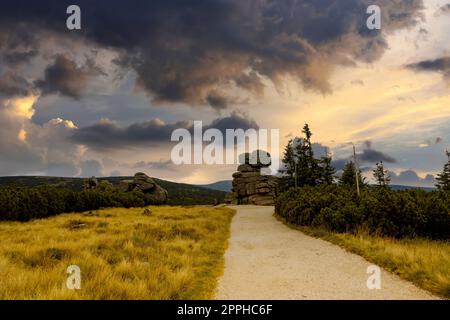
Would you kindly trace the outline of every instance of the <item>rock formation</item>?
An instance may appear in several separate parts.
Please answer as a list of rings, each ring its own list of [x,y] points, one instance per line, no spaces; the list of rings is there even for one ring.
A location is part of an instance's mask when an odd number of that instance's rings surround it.
[[[146,194],[152,195],[158,203],[166,203],[168,198],[168,193],[165,189],[160,186],[151,178],[144,173],[139,172],[135,174],[134,178],[131,180],[124,180],[120,181],[118,185],[113,185],[105,179],[99,183],[97,179],[94,177],[84,180],[84,189],[88,190],[95,189],[105,191],[112,190],[116,190],[120,192],[128,192],[137,191]]]
[[[84,179],[83,184],[83,189],[87,190],[94,189],[98,187],[99,183],[96,177],[93,176],[93,177],[86,179]]]
[[[140,191],[145,194],[150,194],[155,197],[158,202],[165,203],[168,198],[168,193],[165,189],[160,186],[151,178],[144,173],[139,172],[134,175],[133,180],[125,180],[121,181],[117,187],[120,192]]]
[[[260,174],[262,168],[270,167],[270,162],[265,161],[264,164],[259,158],[255,160],[253,152],[252,156],[246,153],[241,161],[245,164],[238,165],[237,172],[233,173],[232,192],[227,195],[225,201],[230,204],[243,204],[266,205],[273,205],[277,194],[278,178],[274,176]],[[270,157],[268,153],[265,154]]]

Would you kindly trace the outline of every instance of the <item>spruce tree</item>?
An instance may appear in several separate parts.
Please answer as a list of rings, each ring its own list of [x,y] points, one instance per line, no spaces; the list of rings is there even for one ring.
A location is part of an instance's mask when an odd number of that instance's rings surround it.
[[[356,185],[356,169],[355,165],[353,161],[348,161],[345,166],[342,174],[339,180],[339,184],[345,186],[351,187],[355,187]],[[361,176],[363,175],[362,174],[361,170],[358,170],[358,175],[359,183],[360,187],[364,187],[366,185],[365,178]]]
[[[450,191],[450,152],[446,150],[446,154],[448,158],[448,162],[444,165],[443,171],[439,174],[438,175],[436,179],[437,180],[437,184],[436,185],[439,190],[444,191]]]
[[[332,159],[330,156],[326,155],[321,158],[320,163],[319,170],[320,168],[320,175],[319,182],[323,184],[327,184],[330,185],[334,183],[334,176],[336,173],[336,169],[332,166],[331,161],[332,163]]]
[[[304,137],[290,140],[284,151],[283,161],[287,168],[287,173],[295,179],[297,185],[301,187],[306,185],[315,186],[322,183],[331,184],[334,182],[335,169],[331,166],[331,159],[328,155],[323,157],[319,160],[315,159],[311,141],[312,133],[308,124],[305,124],[302,130]]]
[[[298,181],[300,186],[308,185],[313,186],[317,185],[320,181],[320,174],[319,161],[315,159],[311,141],[312,133],[310,129],[308,124],[305,124],[302,131],[305,137],[301,139],[296,148],[297,158],[297,173]]]
[[[285,148],[283,158],[283,162],[286,166],[286,170],[288,175],[293,178],[295,171],[295,160],[294,155],[293,141],[291,138]]]
[[[382,161],[378,162],[380,163],[376,163],[376,168],[377,169],[373,170],[373,175],[379,187],[387,187],[389,184],[391,179],[389,174],[387,170],[384,169],[384,166]]]

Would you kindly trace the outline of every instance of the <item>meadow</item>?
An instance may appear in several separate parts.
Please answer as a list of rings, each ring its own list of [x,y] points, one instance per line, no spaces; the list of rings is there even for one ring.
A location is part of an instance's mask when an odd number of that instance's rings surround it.
[[[0,222],[0,299],[208,299],[214,296],[217,280],[223,269],[223,255],[226,250],[230,223],[235,210],[226,208],[198,207],[150,207],[150,214],[144,214],[144,208],[135,208],[129,209],[119,208],[105,209],[76,214],[64,214],[46,219],[24,222]],[[68,276],[66,269],[71,265],[78,265],[81,271],[81,288],[77,290],[68,289],[66,283]]]

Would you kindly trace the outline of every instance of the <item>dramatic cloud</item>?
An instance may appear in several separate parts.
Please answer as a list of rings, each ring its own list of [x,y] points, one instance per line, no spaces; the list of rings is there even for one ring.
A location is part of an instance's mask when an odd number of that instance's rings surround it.
[[[53,64],[47,67],[45,71],[45,75],[44,79],[35,81],[36,88],[39,88],[44,95],[57,93],[71,97],[75,99],[79,99],[87,85],[89,78],[98,75],[105,73],[100,69],[88,58],[86,64],[80,67],[66,56],[62,55],[57,55]]]
[[[365,148],[362,153],[357,154],[358,161],[368,162],[370,163],[374,163],[382,161],[388,163],[396,163],[397,161],[396,159],[380,151],[379,151],[372,149],[372,142],[370,141],[366,141],[365,144]]]
[[[138,85],[149,93],[156,101],[183,102],[193,105],[208,104],[219,110],[227,107],[229,98],[225,95],[217,93],[218,88],[237,86],[259,95],[263,92],[262,78],[268,79],[278,86],[286,75],[301,82],[305,88],[325,93],[331,92],[331,86],[328,80],[336,65],[354,65],[357,61],[372,62],[380,58],[388,47],[385,36],[392,32],[414,25],[420,19],[423,6],[422,0],[397,1],[385,0],[349,0],[343,3],[329,0],[322,1],[292,0],[286,1],[262,0],[158,1],[133,1],[132,6],[124,1],[93,1],[81,0],[76,3],[82,8],[82,31],[69,33],[64,24],[65,10],[71,2],[66,0],[56,1],[47,0],[36,2],[18,0],[3,2],[0,14],[0,28],[13,33],[20,27],[24,38],[27,30],[36,34],[40,31],[52,32],[53,37],[76,37],[85,39],[96,46],[117,51],[120,55],[116,64],[126,69],[132,68],[138,73]],[[77,66],[61,59],[47,69],[45,78],[39,84],[46,94],[57,92],[78,98],[83,85]],[[366,28],[367,6],[377,4],[382,8],[383,20],[383,32]],[[18,61],[36,55],[33,48],[9,59]]]
[[[367,150],[363,150],[363,153],[359,155],[359,159],[363,161],[370,162],[377,162],[381,161],[390,163],[394,163],[398,161],[397,160],[390,156],[385,154],[385,153],[375,150],[369,149],[365,149]]]
[[[81,156],[80,147],[68,142],[68,138],[72,135],[72,131],[76,128],[72,122],[60,119],[54,119],[42,125],[36,125],[30,122],[31,112],[31,106],[34,102],[33,98],[27,99],[10,99],[5,101],[0,98],[0,148],[2,151],[0,154],[0,175],[35,174],[40,174],[72,176],[78,174],[78,165]]]
[[[105,119],[91,126],[85,127],[75,131],[72,137],[72,141],[97,149],[132,148],[137,146],[163,144],[169,144],[172,132],[177,129],[183,128],[193,132],[193,125],[192,121],[184,121],[168,124],[159,119],[133,124],[129,126],[123,127],[112,121]],[[255,121],[233,112],[230,116],[221,118],[215,120],[209,125],[204,125],[203,129],[215,128],[225,133],[226,129],[242,129],[246,130],[250,128],[258,129],[258,126]]]
[[[0,94],[7,97],[20,96],[25,96],[30,94],[32,90],[31,84],[24,78],[19,75],[15,74],[11,71],[7,71],[6,73],[0,75]]]
[[[425,71],[438,72],[442,73],[445,77],[450,77],[450,56],[446,56],[444,57],[443,57],[431,60],[427,60],[421,61],[417,63],[407,65],[408,68],[417,71]]]

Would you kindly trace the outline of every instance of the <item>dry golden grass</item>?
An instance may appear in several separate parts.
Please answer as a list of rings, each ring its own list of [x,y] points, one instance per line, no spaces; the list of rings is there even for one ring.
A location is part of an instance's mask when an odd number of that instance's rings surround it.
[[[145,209],[108,209],[82,214],[66,214],[44,220],[21,223],[1,222],[0,227],[0,299],[205,299],[212,298],[216,287],[217,279],[223,271],[223,255],[226,249],[230,223],[234,211],[227,208],[189,207],[151,207],[152,213],[149,217],[142,214]],[[78,265],[81,270],[81,290],[69,290],[66,286],[66,270],[69,265]]]
[[[398,275],[402,278],[410,281],[422,288],[448,299],[450,298],[450,242],[440,241],[434,241],[426,239],[398,239],[370,236],[366,234],[355,235],[344,233],[345,234],[333,233],[325,230],[306,227],[290,226],[301,231],[309,235],[323,239],[340,246],[351,252],[355,253],[376,264]]]

